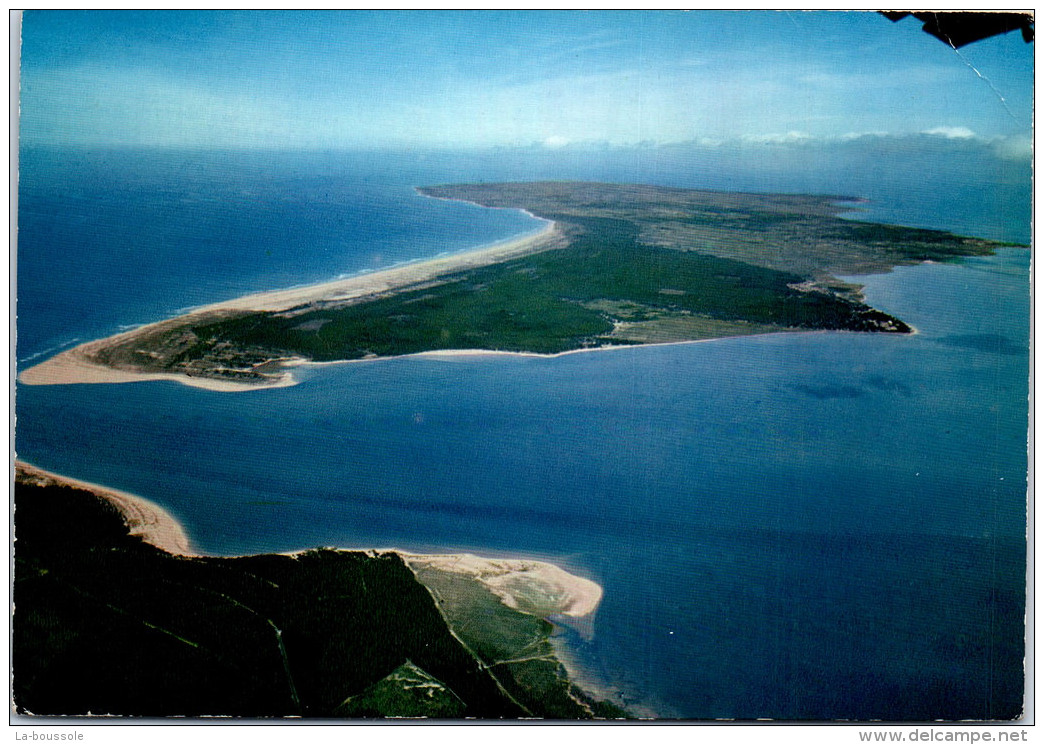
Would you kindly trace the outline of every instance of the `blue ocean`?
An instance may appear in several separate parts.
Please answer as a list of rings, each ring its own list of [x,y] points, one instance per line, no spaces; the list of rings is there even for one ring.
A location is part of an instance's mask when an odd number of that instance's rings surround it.
[[[48,470],[140,494],[168,508],[202,551],[226,555],[322,546],[387,547],[544,558],[602,584],[606,595],[592,622],[558,627],[558,643],[577,680],[639,713],[661,717],[914,720],[1015,718],[1022,712],[1025,603],[1030,251],[1011,246],[990,257],[911,267],[861,278],[869,303],[910,323],[919,333],[909,336],[838,333],[783,334],[540,358],[516,357],[399,358],[309,369],[296,387],[227,394],[167,383],[16,387],[17,456]],[[23,150],[20,163],[16,354],[20,370],[80,342],[250,292],[311,283],[467,249],[536,230],[541,224],[523,213],[423,198],[414,187],[447,182],[573,178],[749,191],[796,191],[869,198],[859,217],[1029,243],[1029,180],[978,160],[961,167],[922,151],[910,162],[748,162],[735,153],[710,163],[649,151],[564,154],[109,150]]]

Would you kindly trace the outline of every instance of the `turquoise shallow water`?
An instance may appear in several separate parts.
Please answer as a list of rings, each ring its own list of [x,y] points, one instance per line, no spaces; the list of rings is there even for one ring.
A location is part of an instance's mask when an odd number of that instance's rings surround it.
[[[48,469],[142,494],[172,510],[202,550],[227,554],[329,545],[461,550],[549,558],[604,585],[606,599],[582,635],[563,627],[563,639],[586,674],[622,699],[667,716],[914,719],[1015,716],[1021,706],[1028,352],[1028,250],[1006,248],[996,257],[905,269],[867,279],[869,302],[917,326],[918,335],[790,334],[542,358],[411,358],[316,368],[293,388],[228,395],[168,383],[17,388],[18,455]],[[104,280],[112,257],[83,258],[70,266],[29,253],[20,294],[31,298],[18,324],[28,351],[120,321],[121,309],[178,308],[177,277],[123,302]],[[340,241],[352,223],[399,226],[403,256],[440,217],[441,202],[421,229],[393,218],[412,192],[398,181],[380,198],[353,177],[357,192],[339,186]],[[238,217],[196,206],[193,233],[226,234],[251,247],[287,218],[256,207],[249,232]],[[60,281],[95,276],[99,313],[78,315],[42,280],[49,265]],[[200,297],[228,292],[242,274],[217,262],[197,283]],[[79,252],[109,244],[68,226],[68,213],[39,211]],[[530,229],[528,217],[468,208],[492,217],[479,241]],[[179,233],[141,260],[151,267],[196,241]],[[301,237],[271,262],[277,268],[318,244]],[[128,267],[119,274],[128,288],[144,275]],[[329,216],[307,223],[313,234],[327,233]],[[56,249],[41,238],[32,250]]]

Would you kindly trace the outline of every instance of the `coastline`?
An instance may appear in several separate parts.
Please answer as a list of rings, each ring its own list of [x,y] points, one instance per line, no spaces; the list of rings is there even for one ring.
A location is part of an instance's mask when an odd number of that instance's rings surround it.
[[[484,659],[464,641],[468,634],[457,628],[454,613],[445,604],[453,604],[461,600],[448,601],[437,588],[444,581],[469,583],[478,592],[487,591],[507,609],[534,618],[572,625],[573,621],[590,625],[603,595],[602,587],[592,580],[572,574],[551,562],[526,558],[484,557],[469,553],[416,553],[392,547],[375,549],[328,547],[321,550],[347,554],[364,553],[372,557],[395,556],[401,559],[418,584],[430,595],[450,632],[481,665]],[[141,496],[55,473],[15,459],[14,481],[36,487],[67,487],[87,492],[115,507],[120,514],[129,534],[171,556],[188,560],[214,558],[257,558],[265,555],[211,556],[195,548],[179,522],[162,507]],[[561,667],[560,679],[562,685],[575,687],[577,698],[573,699],[594,717],[591,695],[608,700],[612,693],[589,677],[560,641],[550,635],[547,640],[554,652],[554,658],[533,657]],[[281,553],[294,558],[316,551],[311,548]],[[507,638],[511,638],[515,622],[509,622],[504,629]],[[497,663],[521,663],[530,658],[519,657]],[[60,521],[60,516],[52,516],[51,522]]]
[[[442,275],[474,269],[565,246],[566,239],[557,223],[548,221],[542,230],[519,237],[486,245],[474,250],[402,265],[378,271],[301,287],[256,293],[195,308],[184,314],[73,347],[26,369],[18,375],[18,382],[27,385],[108,384],[167,380],[213,391],[236,392],[291,386],[297,382],[286,368],[307,364],[321,364],[298,358],[266,361],[279,364],[278,375],[266,374],[266,380],[248,382],[165,372],[116,368],[93,361],[93,354],[119,343],[125,343],[170,327],[204,319],[239,313],[287,311],[309,305],[340,304],[392,294],[405,288],[435,281]]]
[[[191,387],[217,392],[234,393],[296,386],[301,381],[293,375],[294,369],[373,363],[394,359],[423,358],[448,361],[482,357],[503,357],[552,359],[584,353],[607,352],[648,347],[661,347],[696,344],[758,336],[786,334],[855,333],[836,330],[819,330],[782,329],[775,331],[765,331],[681,341],[644,342],[639,344],[615,344],[574,349],[551,353],[480,349],[438,349],[399,355],[348,360],[315,361],[299,357],[278,360],[280,375],[270,377],[270,382],[240,382],[165,372],[159,373],[117,369],[93,362],[89,357],[89,350],[123,336],[119,335],[81,345],[61,353],[21,373],[17,378],[20,383],[28,385],[109,384],[157,381],[171,381]],[[921,332],[912,326],[909,335],[914,336]],[[124,333],[135,334],[137,330]]]
[[[424,567],[466,576],[476,580],[486,587],[509,608],[540,617],[561,615],[579,619],[595,613],[603,594],[601,586],[591,580],[574,575],[549,562],[527,559],[486,558],[469,553],[447,554],[416,554],[393,549],[413,568]]]
[[[334,551],[363,552],[378,555],[391,553],[399,555],[412,569],[425,568],[461,575],[480,583],[496,595],[506,607],[539,617],[558,615],[579,618],[591,616],[596,610],[603,596],[602,587],[593,581],[570,573],[552,563],[535,559],[489,558],[465,552],[440,554],[411,552],[395,548],[350,548],[334,547]],[[161,506],[141,496],[48,471],[16,458],[14,478],[36,486],[63,486],[86,491],[110,503],[119,510],[130,534],[169,554],[189,558],[210,556],[195,549],[181,524]],[[283,553],[290,556],[301,554],[311,548]]]
[[[551,357],[581,351],[693,342],[757,334],[825,330],[904,333],[911,331],[902,321],[865,305],[854,288],[822,279],[842,268],[876,271],[937,256],[977,255],[991,251],[990,242],[900,226],[881,226],[868,235],[836,218],[820,197],[733,194],[603,184],[526,182],[417,188],[423,196],[493,208],[519,209],[544,222],[543,229],[475,249],[315,284],[262,292],[179,311],[180,315],[68,349],[21,372],[17,380],[26,385],[170,381],[223,393],[291,386],[300,381],[293,371],[311,366],[427,354],[436,357],[490,354]],[[676,224],[675,213],[719,215],[722,209],[744,209],[770,228],[780,222],[773,216],[801,208],[805,223],[752,238],[740,226],[703,219]],[[822,235],[834,236],[828,250],[815,241]],[[779,247],[770,256],[759,247],[766,241]],[[881,242],[902,246],[888,254]],[[712,248],[692,250],[710,239]],[[575,247],[577,254],[555,251]]]
[[[254,390],[292,386],[297,383],[288,372],[268,383],[259,384],[207,378],[164,372],[147,372],[118,369],[93,362],[88,355],[90,350],[117,337],[116,336],[79,346],[61,353],[21,373],[17,378],[20,383],[28,385],[103,384],[112,384],[155,381],[169,381],[216,392],[242,392]]]
[[[59,486],[84,490],[110,503],[119,510],[131,535],[139,536],[144,541],[174,556],[197,557],[203,555],[196,552],[181,525],[172,515],[159,505],[140,496],[47,471],[21,460],[15,460],[15,479],[39,486]]]
[[[409,552],[394,548],[370,549],[321,547],[281,553],[214,556],[193,548],[177,520],[161,507],[140,496],[60,475],[15,459],[16,551],[20,612],[19,714],[107,715],[381,718],[510,718],[623,719],[631,716],[599,691],[564,649],[560,653],[550,621],[592,616],[603,594],[600,585],[543,560]],[[118,644],[131,655],[175,654],[174,669],[184,660],[191,674],[198,674],[199,654],[212,662],[214,640],[222,640],[230,649],[219,665],[234,661],[237,671],[286,671],[290,694],[250,689],[231,697],[163,698],[156,705],[142,703],[135,684],[102,676],[95,699],[56,699],[46,683],[36,686],[37,670],[57,665],[50,656],[48,630],[56,622],[74,630],[61,652],[73,660],[90,657],[97,645]],[[313,690],[312,666],[323,673],[336,667],[308,656],[308,642],[350,646],[356,632],[365,637],[355,648],[385,650],[375,655],[342,653],[334,676],[338,685],[354,685],[352,696]],[[73,601],[82,594],[109,618],[101,622]],[[278,644],[279,658],[267,644],[293,628],[294,646]],[[387,674],[388,657],[411,668],[414,675]],[[427,696],[412,704],[394,691],[408,694],[418,682]],[[456,686],[481,675],[486,689]],[[143,552],[135,548],[136,537],[158,549]],[[444,707],[440,691],[459,703]],[[243,644],[240,634],[254,637],[254,643]],[[292,678],[287,655],[297,663]],[[328,603],[340,603],[332,617]],[[294,624],[309,621],[307,631]],[[122,521],[125,533],[113,532]]]
[[[218,311],[279,312],[314,303],[339,303],[397,291],[405,287],[433,280],[442,275],[486,266],[557,247],[564,239],[557,223],[548,221],[542,230],[519,237],[491,243],[473,250],[405,264],[341,279],[293,288],[255,293],[230,300],[206,305],[191,311],[189,315]]]

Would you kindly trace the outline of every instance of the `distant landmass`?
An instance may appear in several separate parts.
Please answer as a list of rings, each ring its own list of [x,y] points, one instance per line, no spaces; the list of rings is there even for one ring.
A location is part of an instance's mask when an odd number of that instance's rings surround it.
[[[169,716],[486,718],[622,718],[627,713],[580,690],[569,679],[550,642],[552,626],[542,615],[591,613],[602,593],[597,585],[542,562],[455,555],[416,555],[390,551],[311,550],[297,553],[226,558],[193,555],[177,524],[158,507],[135,496],[80,484],[20,463],[16,471],[12,648],[13,700],[19,714]]]
[[[859,287],[840,281],[838,275],[884,272],[897,265],[991,253],[1000,243],[938,231],[841,219],[848,197],[718,192],[648,186],[571,182],[438,185],[419,189],[424,195],[493,207],[523,209],[549,222],[543,232],[481,250],[296,290],[264,293],[202,308],[190,314],[72,349],[25,372],[25,383],[116,382],[160,377],[220,389],[293,384],[292,367],[304,363],[354,360],[432,352],[471,351],[551,354],[628,345],[681,342],[784,331],[833,330],[910,333],[905,322],[864,304]]]

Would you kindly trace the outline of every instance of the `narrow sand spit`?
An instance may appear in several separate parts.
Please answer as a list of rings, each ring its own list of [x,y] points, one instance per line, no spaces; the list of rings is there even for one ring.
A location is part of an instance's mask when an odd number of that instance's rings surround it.
[[[265,382],[243,382],[207,377],[195,377],[177,373],[115,368],[95,362],[93,357],[98,351],[161,331],[166,327],[182,325],[192,318],[239,312],[277,312],[313,305],[338,304],[361,298],[376,297],[434,280],[439,276],[486,266],[546,250],[564,247],[568,241],[555,223],[548,222],[542,231],[468,252],[405,265],[371,273],[304,287],[254,294],[193,309],[185,315],[155,323],[103,339],[82,344],[48,359],[22,372],[18,380],[25,385],[54,385],[84,383],[120,383],[159,380],[170,380],[196,387],[225,392],[245,391],[294,385],[295,381],[289,372],[272,376]],[[308,361],[302,359],[282,360],[282,366],[291,367]]]
[[[143,372],[113,368],[93,362],[90,356],[90,351],[118,337],[108,339],[89,343],[61,353],[23,372],[19,377],[20,382],[27,385],[106,384],[167,380],[194,387],[223,392],[238,392],[295,385],[294,381],[289,371],[265,383],[250,383],[210,378],[195,377],[175,373]]]
[[[140,536],[144,541],[173,555],[196,556],[184,531],[176,519],[158,505],[139,496],[52,473],[20,461],[15,461],[16,479],[39,486],[64,486],[85,490],[108,501],[119,510],[131,535]]]
[[[583,617],[595,611],[602,597],[602,588],[595,582],[569,573],[554,564],[529,559],[499,559],[485,558],[469,554],[413,554],[398,552],[409,565],[466,575],[479,581],[511,608],[542,617],[557,614],[574,617]]]

